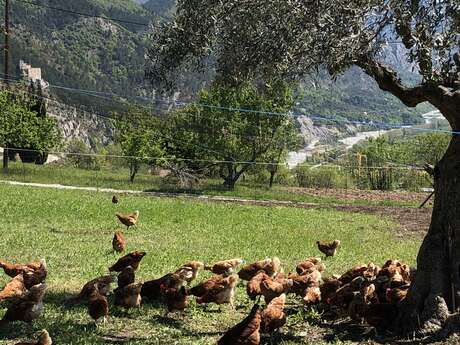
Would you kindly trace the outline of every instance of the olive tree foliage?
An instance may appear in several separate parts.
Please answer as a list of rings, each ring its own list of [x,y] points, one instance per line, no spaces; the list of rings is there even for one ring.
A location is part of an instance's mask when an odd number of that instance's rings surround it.
[[[410,108],[427,101],[441,112],[455,132],[460,132],[460,58],[458,53],[460,33],[460,4],[458,0],[255,0],[248,1],[232,0],[179,0],[175,18],[171,23],[165,24],[152,35],[152,44],[148,54],[147,74],[157,88],[166,90],[174,88],[174,79],[186,68],[203,66],[203,62],[213,61],[217,78],[227,82],[238,83],[247,78],[262,80],[275,77],[298,79],[318,68],[324,68],[335,77],[353,65],[358,66],[378,83],[380,88],[393,94]],[[399,307],[400,317],[395,319],[395,325],[405,332],[422,329],[427,335],[442,328],[453,329],[449,312],[454,312],[460,304],[460,242],[456,239],[460,237],[460,185],[457,177],[460,164],[460,136],[456,134],[452,138],[445,154],[434,169],[435,199],[431,224],[417,258],[417,275],[407,297]],[[417,84],[404,82],[396,70],[384,62],[388,44],[398,44],[405,49],[407,62],[412,64],[420,79]]]
[[[152,43],[147,56],[148,63],[147,74],[155,86],[164,89],[172,89],[177,76],[186,68],[202,68],[204,63],[214,60],[218,78],[228,81],[236,82],[250,78],[263,79],[277,76],[300,78],[322,65],[334,76],[356,64],[376,80],[381,88],[391,92],[411,107],[427,101],[439,108],[445,103],[445,97],[456,98],[451,89],[456,89],[460,62],[457,55],[460,18],[458,1],[382,0],[297,0],[284,1],[268,0],[237,1],[199,0],[179,1],[175,18],[171,23],[160,26],[152,35]],[[406,48],[408,61],[413,63],[422,77],[420,85],[410,87],[403,84],[396,72],[382,62],[387,44],[400,44]]]
[[[295,143],[296,132],[293,122],[293,118],[287,114],[288,109],[292,106],[293,102],[292,92],[286,83],[275,83],[260,89],[248,81],[234,87],[216,83],[210,89],[199,94],[198,103],[179,110],[170,115],[167,144],[168,152],[172,157],[188,158],[180,162],[192,170],[199,171],[217,169],[220,177],[224,180],[224,186],[232,190],[238,180],[246,171],[265,158],[274,156],[278,158]],[[246,111],[240,109],[256,110]]]

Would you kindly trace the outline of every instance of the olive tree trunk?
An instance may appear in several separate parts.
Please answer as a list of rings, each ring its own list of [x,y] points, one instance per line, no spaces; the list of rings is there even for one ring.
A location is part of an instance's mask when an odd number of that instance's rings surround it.
[[[374,78],[382,90],[390,92],[401,100],[406,106],[414,107],[423,102],[429,102],[439,110],[448,121],[454,133],[449,146],[444,156],[436,166],[434,170],[435,190],[435,198],[431,222],[417,257],[417,271],[415,280],[410,289],[407,297],[399,307],[399,316],[395,321],[395,327],[403,334],[412,334],[418,331],[425,335],[432,335],[453,328],[459,329],[460,317],[450,315],[457,312],[460,305],[460,135],[455,133],[460,133],[460,91],[444,86],[442,81],[437,84],[429,83],[411,87],[404,86],[395,71],[379,62],[365,57],[358,65],[369,75]]]
[[[416,278],[410,290],[407,298],[401,306],[398,324],[404,334],[418,330],[426,334],[431,334],[438,331],[444,327],[450,313],[456,312],[460,304],[460,137],[455,134],[445,155],[435,168],[435,198],[431,224],[417,256],[417,269]]]

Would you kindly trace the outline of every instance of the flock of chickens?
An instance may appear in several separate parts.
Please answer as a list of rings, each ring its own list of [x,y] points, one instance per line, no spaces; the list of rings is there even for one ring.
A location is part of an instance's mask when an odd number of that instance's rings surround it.
[[[246,281],[246,291],[249,298],[255,302],[248,316],[224,334],[217,345],[233,345],[240,344],[255,345],[260,344],[261,333],[272,335],[286,323],[285,304],[287,295],[292,294],[301,297],[303,305],[310,306],[320,303],[338,316],[346,315],[358,322],[364,322],[375,328],[387,328],[397,315],[397,305],[404,299],[415,276],[415,270],[397,260],[388,260],[381,268],[373,263],[355,266],[340,276],[326,276],[325,266],[320,258],[312,257],[297,264],[296,273],[285,274],[279,258],[275,257],[247,264],[241,259],[223,260],[210,265],[197,261],[187,262],[176,270],[157,279],[136,283],[135,275],[146,252],[135,251],[122,257],[109,268],[109,274],[87,282],[76,297],[69,299],[66,305],[86,304],[89,315],[96,323],[100,320],[106,321],[110,308],[108,296],[112,290],[110,286],[116,282],[117,286],[113,291],[113,304],[126,309],[135,308],[148,301],[163,301],[167,313],[182,312],[187,308],[190,298],[195,296],[197,304],[229,304],[234,309],[234,298],[237,284],[241,281]],[[7,303],[8,308],[0,323],[0,328],[7,323],[15,321],[31,322],[43,313],[43,300],[46,290],[47,267],[45,260],[25,264],[14,264],[0,261],[0,266],[11,279],[0,292],[0,304]],[[340,240],[329,242],[317,241],[318,249],[327,257],[333,257],[340,245]],[[138,211],[129,215],[117,214],[118,220],[128,228],[136,224],[140,215]],[[112,243],[114,250],[121,253],[125,250],[126,240],[122,232],[116,231]],[[23,344],[51,345],[52,341],[47,331],[43,330],[37,341]],[[211,271],[214,275],[192,287],[201,270]],[[263,298],[266,307],[260,307]],[[118,203],[115,196],[111,201]]]

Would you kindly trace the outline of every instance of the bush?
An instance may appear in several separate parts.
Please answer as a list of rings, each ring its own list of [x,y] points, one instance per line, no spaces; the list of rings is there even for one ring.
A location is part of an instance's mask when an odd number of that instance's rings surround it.
[[[73,139],[68,145],[68,152],[71,153],[67,155],[66,160],[68,162],[73,166],[80,169],[91,170],[100,170],[103,164],[104,157],[91,156],[91,149],[82,141],[78,139]]]
[[[295,176],[299,187],[310,188],[346,188],[349,186],[349,182],[347,174],[343,171],[336,167],[321,167],[313,168],[309,166],[298,166],[295,170]]]
[[[399,188],[404,190],[411,191],[420,191],[421,188],[433,188],[432,183],[429,181],[432,179],[425,171],[415,170],[406,170],[402,171],[401,175],[398,180],[399,182]]]
[[[275,177],[275,184],[283,185],[286,186],[290,186],[295,185],[296,181],[292,171],[290,170],[285,166],[283,165],[279,165],[277,173]]]

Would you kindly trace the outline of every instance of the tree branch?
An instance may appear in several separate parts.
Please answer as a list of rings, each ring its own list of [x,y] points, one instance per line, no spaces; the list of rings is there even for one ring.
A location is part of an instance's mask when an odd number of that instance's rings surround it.
[[[366,59],[363,61],[358,61],[356,64],[363,69],[365,73],[372,77],[378,84],[381,89],[391,93],[402,101],[407,107],[414,107],[421,103],[428,101],[426,97],[426,85],[421,85],[410,88],[403,85],[396,72],[389,67],[371,59]]]

